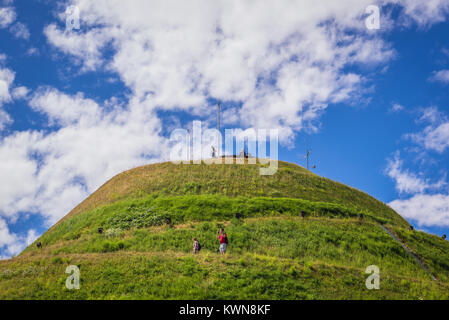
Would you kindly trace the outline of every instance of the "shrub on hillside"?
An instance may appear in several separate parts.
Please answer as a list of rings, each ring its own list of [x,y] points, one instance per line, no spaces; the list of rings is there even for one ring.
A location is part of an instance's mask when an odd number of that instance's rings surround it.
[[[121,229],[140,228],[155,226],[159,226],[165,224],[168,218],[170,218],[168,214],[164,212],[158,212],[151,208],[146,208],[130,206],[126,211],[113,216],[108,222],[109,227]]]

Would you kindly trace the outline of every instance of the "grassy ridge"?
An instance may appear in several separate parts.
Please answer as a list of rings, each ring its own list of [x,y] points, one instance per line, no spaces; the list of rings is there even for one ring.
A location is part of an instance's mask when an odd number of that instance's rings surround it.
[[[61,241],[45,247],[40,252],[30,251],[10,262],[0,262],[0,299],[10,298],[62,299],[80,298],[97,299],[135,298],[170,299],[387,299],[449,299],[448,282],[434,282],[376,223],[351,219],[307,218],[279,216],[241,220],[191,222],[171,228],[167,226],[123,230],[102,234],[85,234],[77,239]],[[81,270],[81,289],[72,291],[65,289],[65,268],[70,264],[78,264]],[[223,259],[216,251],[215,230],[224,224],[231,240],[228,255]],[[365,268],[372,264],[379,265],[381,272],[381,289],[369,291],[365,286]],[[201,253],[195,257],[191,253],[191,238],[197,236],[203,245]]]
[[[201,242],[204,251],[213,253],[217,253],[218,248],[215,233],[218,228],[225,226],[232,243],[229,249],[230,253],[238,255],[249,253],[253,253],[280,258],[296,259],[300,261],[317,261],[341,267],[347,266],[361,268],[370,264],[378,264],[383,270],[393,273],[407,274],[409,276],[427,278],[427,276],[402,248],[375,224],[368,222],[361,222],[357,220],[338,219],[283,217],[249,219],[244,222],[240,220],[191,223],[172,228],[166,226],[131,230],[107,229],[105,234],[89,233],[68,242],[62,241],[44,245],[44,253],[53,255],[81,253],[102,253],[119,251],[150,252],[176,251],[184,253],[191,252],[192,238],[197,237]],[[34,249],[28,252],[37,255],[42,254],[42,249]]]
[[[403,276],[399,274],[382,274],[381,290],[366,290],[365,279],[364,269],[342,268],[316,263],[301,264],[294,260],[286,259],[282,260],[258,255],[228,256],[225,260],[216,254],[201,253],[197,256],[174,252],[133,253],[118,252],[114,253],[63,256],[59,259],[31,258],[16,261],[6,268],[0,262],[0,299],[187,299],[448,299],[449,286],[442,284]],[[64,270],[68,264],[79,265],[81,272],[81,290],[67,290],[64,285],[67,275]]]
[[[359,210],[368,211],[379,218],[389,220],[396,225],[407,226],[407,222],[389,207],[365,193],[325,178],[320,177],[297,165],[280,161],[278,172],[271,176],[259,176],[260,164],[254,165],[209,165],[205,164],[195,165],[175,165],[169,162],[144,166],[123,172],[110,180],[73,210],[66,218],[72,217],[77,214],[120,201],[129,199],[134,200],[149,196],[160,197],[191,195],[221,195],[229,197],[244,197],[248,198],[257,197],[285,198],[300,199],[316,202],[334,203]]]
[[[302,211],[308,216],[315,216],[347,218],[356,217],[360,214],[366,219],[380,223],[395,223],[393,219],[383,219],[368,211],[337,204],[321,202],[313,202],[301,199],[257,197],[253,198],[237,197],[229,197],[218,195],[194,195],[190,196],[160,197],[149,196],[136,200],[124,200],[89,211],[84,212],[64,220],[42,236],[39,240],[46,245],[50,244],[62,239],[66,240],[77,239],[83,234],[90,233],[96,233],[99,227],[124,229],[144,227],[165,224],[165,218],[170,217],[174,224],[191,221],[231,220],[237,212],[245,217],[257,217],[283,215],[292,216],[299,216]],[[31,247],[27,250],[31,250],[35,247]]]

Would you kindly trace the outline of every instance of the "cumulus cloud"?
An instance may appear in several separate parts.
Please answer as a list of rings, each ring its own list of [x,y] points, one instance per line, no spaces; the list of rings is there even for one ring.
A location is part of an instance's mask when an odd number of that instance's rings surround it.
[[[402,111],[406,108],[403,105],[396,103],[391,107],[390,112],[397,113]]]
[[[432,227],[432,226],[445,227],[449,227],[449,195],[441,194],[430,195],[418,194],[409,199],[401,200],[395,200],[389,203],[390,206],[398,212],[405,218],[412,219],[417,222],[419,226],[423,226]]]
[[[29,89],[23,86],[19,86],[19,87],[14,88],[12,92],[12,96],[14,100],[23,99],[25,99],[26,98],[28,93],[29,93]]]
[[[449,146],[449,122],[446,122],[434,127],[432,126],[428,127],[421,133],[413,136],[415,140],[423,144],[426,149],[434,150],[440,153],[444,152]]]
[[[50,126],[56,124],[62,126],[66,126],[79,124],[83,127],[89,127],[95,125],[101,118],[101,111],[99,105],[94,101],[90,99],[85,99],[82,93],[79,93],[74,96],[69,96],[61,93],[57,90],[53,88],[41,88],[33,96],[29,103],[34,110],[44,114],[48,117]]]
[[[446,184],[445,181],[445,177],[439,181],[435,183],[430,183],[424,178],[420,177],[406,169],[403,169],[403,162],[400,158],[398,153],[396,153],[393,159],[389,159],[388,162],[387,167],[385,171],[387,175],[395,181],[397,191],[400,193],[421,193],[425,191],[431,190],[435,190],[439,189]]]
[[[9,28],[10,32],[17,38],[21,39],[28,40],[30,36],[30,33],[27,27],[23,23],[19,22],[16,23]]]
[[[28,40],[30,36],[30,33],[26,25],[21,22],[16,22],[17,15],[13,7],[2,7],[0,10],[0,29],[4,29],[9,27],[9,31],[17,38]]]
[[[7,248],[7,252],[9,255],[13,255],[19,253],[20,248],[17,245],[18,239],[16,235],[12,233],[10,233],[8,226],[4,220],[0,218],[0,248],[6,247]],[[0,259],[5,258],[4,256],[0,256]]]
[[[0,8],[0,28],[6,28],[15,21],[16,17],[16,14],[14,8],[10,7],[2,7],[4,8]]]
[[[4,68],[0,68],[0,108],[3,103],[11,101],[10,88],[14,80],[15,76],[14,72],[13,72],[9,69]]]
[[[0,132],[8,125],[10,125],[13,121],[9,114],[3,110],[0,109]]]
[[[38,49],[34,47],[32,47],[28,49],[26,53],[29,56],[38,56],[40,53]]]
[[[13,121],[12,117],[4,110],[2,108],[4,104],[9,103],[16,99],[21,99],[25,97],[28,91],[28,89],[24,87],[18,87],[14,88],[15,73],[11,70],[7,68],[0,68],[0,132],[7,126],[14,122]],[[4,62],[7,58],[5,54],[0,54],[0,64]]]
[[[359,74],[343,72],[346,66],[359,63],[377,64],[386,62],[394,57],[394,52],[378,35],[366,32],[362,16],[368,1],[320,1],[313,3],[306,1],[285,2],[271,1],[258,4],[238,1],[192,1],[186,4],[175,1],[92,1],[79,0],[70,3],[79,7],[83,25],[91,28],[68,32],[52,24],[46,27],[45,32],[50,43],[83,65],[84,70],[93,70],[105,65],[110,70],[116,72],[137,98],[150,95],[156,107],[165,110],[184,110],[198,114],[208,112],[207,99],[214,98],[242,105],[236,110],[236,117],[244,127],[278,127],[293,132],[302,128],[304,121],[313,121],[325,110],[328,104],[348,100],[358,95],[364,80]],[[113,51],[113,58],[107,61],[103,53],[106,45]],[[359,30],[357,35],[348,34],[349,30]]]
[[[3,139],[0,143],[0,176],[7,177],[8,185],[0,185],[0,216],[15,218],[19,212],[38,213],[47,218],[49,226],[56,222],[89,194],[114,175],[124,170],[153,161],[161,160],[166,141],[160,134],[161,129],[159,120],[147,105],[148,101],[133,100],[125,107],[115,105],[110,106],[113,110],[107,113],[100,112],[104,105],[100,105],[92,100],[84,98],[82,94],[68,95],[51,88],[36,90],[30,101],[32,107],[50,119],[49,126],[56,126],[56,130],[36,132],[32,131],[18,132]]]
[[[11,101],[12,99],[10,92],[10,89],[16,75],[10,69],[4,68],[0,68],[0,133],[7,125],[11,124],[13,120],[5,110],[2,110],[2,106],[3,104]]]
[[[444,84],[445,84],[449,83],[449,70],[439,70],[441,71],[436,71],[429,77],[429,81],[436,82],[440,82]]]
[[[395,3],[401,5],[404,11],[404,15],[400,17],[402,21],[408,24],[413,22],[423,27],[427,27],[433,24],[445,21],[447,17],[449,10],[449,2],[446,0],[429,0],[425,1],[417,0],[391,0],[393,1],[384,0],[383,3]]]
[[[3,253],[4,254],[0,255],[0,260],[5,259],[18,254],[28,245],[32,244],[39,236],[35,229],[30,229],[25,236],[21,236],[11,232],[10,231],[6,222],[4,219],[0,218],[0,250],[2,249]]]
[[[439,153],[443,153],[449,146],[449,121],[446,115],[438,110],[439,109],[435,107],[431,107],[423,110],[423,114],[420,120],[430,123],[420,132],[406,135],[411,140],[421,145],[426,149],[435,151]]]
[[[440,121],[444,121],[446,117],[444,113],[439,110],[437,106],[433,106],[429,107],[420,109],[421,115],[417,121],[419,123],[428,123],[432,125],[434,125],[440,122]]]
[[[406,169],[403,169],[403,162],[400,158],[397,152],[394,158],[389,160],[386,170],[386,174],[392,178],[396,184],[396,189],[401,193],[413,194],[412,198],[395,200],[388,204],[406,219],[412,219],[417,222],[419,226],[433,226],[444,227],[449,226],[449,196],[444,188],[447,184],[445,175],[439,181],[432,183],[423,177],[415,174]],[[428,124],[421,132],[405,135],[426,150],[432,150],[442,153],[449,145],[449,122],[445,114],[440,111],[437,107],[430,107],[421,110],[421,115],[417,122]]]
[[[108,40],[107,36],[98,29],[93,29],[84,33],[66,32],[56,28],[56,26],[52,24],[45,28],[44,32],[49,42],[60,49],[64,53],[71,54],[75,59],[75,63],[83,65],[83,71],[95,70],[95,69],[103,64],[101,50]]]
[[[116,72],[137,97],[150,95],[158,108],[166,110],[186,110],[199,113],[206,109],[207,99],[213,98],[242,104],[236,114],[242,127],[277,127],[293,133],[318,118],[330,103],[358,100],[365,80],[360,74],[345,72],[345,67],[356,64],[381,64],[395,57],[395,53],[381,37],[382,33],[367,32],[363,19],[364,9],[373,2],[366,0],[320,1],[292,1],[288,2],[268,1],[262,3],[235,1],[192,1],[181,4],[177,1],[100,1],[74,0],[69,3],[78,7],[84,29],[68,32],[52,23],[44,30],[50,43],[82,64],[84,71],[106,66],[110,70]],[[378,2],[382,5],[392,3],[403,7],[403,14],[419,24],[433,24],[444,19],[448,1],[411,1],[394,0]],[[103,53],[105,47],[112,51],[112,59],[108,60]]]

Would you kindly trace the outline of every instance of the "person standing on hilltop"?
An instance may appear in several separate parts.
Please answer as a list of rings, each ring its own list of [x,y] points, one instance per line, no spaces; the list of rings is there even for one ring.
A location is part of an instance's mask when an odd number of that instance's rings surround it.
[[[220,245],[219,249],[221,254],[223,254],[223,256],[226,252],[228,242],[228,238],[223,228],[221,228],[220,231],[217,231],[217,235],[216,237],[219,241]]]

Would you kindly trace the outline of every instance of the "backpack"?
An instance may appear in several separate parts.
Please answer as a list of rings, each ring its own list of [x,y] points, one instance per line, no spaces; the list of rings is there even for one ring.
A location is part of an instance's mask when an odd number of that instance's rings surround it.
[[[198,253],[201,249],[201,245],[198,241],[198,249],[197,247]]]
[[[226,234],[225,241],[226,245],[228,245],[228,238]]]

